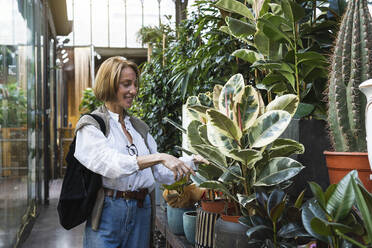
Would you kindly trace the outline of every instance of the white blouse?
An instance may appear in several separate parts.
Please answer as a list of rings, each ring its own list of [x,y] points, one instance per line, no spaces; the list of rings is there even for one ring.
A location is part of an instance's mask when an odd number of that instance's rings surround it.
[[[94,172],[102,175],[103,186],[107,188],[123,191],[134,191],[143,188],[148,188],[151,192],[155,186],[155,180],[160,183],[165,184],[172,184],[174,181],[174,174],[167,168],[161,164],[153,165],[154,175],[150,167],[140,171],[135,154],[134,156],[129,155],[127,146],[131,145],[130,144],[119,122],[119,115],[109,111],[110,117],[109,123],[110,129],[107,139],[101,131],[92,125],[87,125],[78,130],[76,136],[76,146],[74,155],[78,160],[82,164]],[[124,119],[126,128],[132,137],[133,143],[137,148],[139,156],[157,153],[157,144],[152,136],[148,133],[147,140],[150,151],[148,149],[142,137],[133,127],[129,119],[131,117],[127,116]],[[178,158],[193,168],[194,164],[191,156]]]

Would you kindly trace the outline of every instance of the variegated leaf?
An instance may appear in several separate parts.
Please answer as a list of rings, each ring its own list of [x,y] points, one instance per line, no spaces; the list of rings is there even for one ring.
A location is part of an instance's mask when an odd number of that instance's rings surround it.
[[[250,128],[257,118],[259,113],[259,98],[256,90],[251,86],[245,86],[244,89],[241,94],[238,95],[236,99],[237,101],[236,107],[235,111],[236,121],[240,129],[244,132],[248,130]]]
[[[270,160],[268,164],[262,169],[257,177],[257,180],[254,186],[273,186],[288,180],[297,175],[304,167],[298,162],[290,158],[284,157],[278,157]]]
[[[234,74],[228,81],[224,86],[221,91],[221,93],[219,97],[219,108],[220,112],[224,114],[230,118],[232,121],[234,118],[234,113],[233,109],[234,109],[235,100],[236,96],[240,94],[240,93],[244,88],[244,80],[242,75],[240,74]]]
[[[262,158],[261,153],[260,151],[257,151],[253,149],[246,149],[242,150],[234,149],[229,152],[229,154],[225,154],[228,156],[232,158],[241,162],[243,162],[241,163],[249,168],[250,168],[259,160]]]
[[[209,109],[208,111],[207,109],[207,119],[208,125],[209,125],[213,126],[216,130],[217,132],[234,140],[239,143],[242,136],[242,132],[234,122],[223,114],[213,109]]]
[[[240,148],[237,142],[237,141],[223,134],[217,130],[214,126],[209,123],[207,125],[207,131],[208,139],[212,145],[214,145],[220,152],[226,156],[229,154],[231,150]]]
[[[299,102],[299,100],[297,96],[293,94],[287,94],[276,98],[268,104],[266,108],[266,113],[267,111],[276,110],[282,110],[286,111],[291,114],[292,117],[295,113],[297,109]]]
[[[219,99],[223,86],[218,84],[214,86],[213,93],[213,102],[215,109],[219,109]]]
[[[291,119],[291,117],[289,113],[285,111],[281,110],[274,110],[265,113],[257,119],[250,129],[248,135],[249,143],[252,148],[259,148],[268,145],[274,141],[284,132],[288,125]]]
[[[206,144],[212,145],[211,144],[208,139],[207,128],[207,126],[205,125],[200,125],[198,129],[200,137],[204,142]]]

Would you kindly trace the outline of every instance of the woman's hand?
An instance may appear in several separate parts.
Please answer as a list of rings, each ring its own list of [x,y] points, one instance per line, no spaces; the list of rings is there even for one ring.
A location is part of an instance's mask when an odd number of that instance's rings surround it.
[[[189,166],[179,159],[173,156],[168,154],[162,153],[161,156],[161,163],[166,167],[173,172],[175,181],[176,180],[181,178],[184,176],[189,174],[190,173],[194,175],[195,175],[195,173],[193,169],[189,167]]]
[[[192,162],[194,162],[196,164],[203,164],[201,163],[209,165],[210,164],[208,160],[207,160],[203,157],[201,155],[193,154],[192,157],[193,157]]]

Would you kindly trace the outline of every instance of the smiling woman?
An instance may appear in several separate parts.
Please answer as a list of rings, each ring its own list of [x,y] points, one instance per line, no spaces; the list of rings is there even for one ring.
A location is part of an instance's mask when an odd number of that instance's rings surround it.
[[[149,247],[151,219],[151,207],[149,193],[155,188],[155,180],[163,184],[170,184],[187,174],[195,174],[192,168],[195,163],[208,162],[199,156],[192,156],[179,158],[163,153],[157,153],[157,145],[154,139],[148,131],[148,126],[137,118],[128,115],[127,111],[132,105],[133,101],[137,94],[139,71],[136,64],[121,57],[117,56],[107,59],[99,68],[95,82],[94,92],[98,100],[103,101],[104,105],[92,112],[102,118],[106,125],[106,132],[105,136],[97,127],[97,123],[88,115],[83,116],[79,121],[76,127],[76,147],[74,156],[86,167],[92,171],[101,175],[103,188],[101,191],[102,197],[98,196],[95,205],[95,209],[99,208],[101,214],[93,214],[88,218],[85,231],[84,247]]]

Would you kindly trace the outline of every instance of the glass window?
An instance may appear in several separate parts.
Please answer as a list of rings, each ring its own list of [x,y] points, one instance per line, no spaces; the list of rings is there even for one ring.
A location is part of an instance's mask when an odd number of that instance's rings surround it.
[[[108,47],[108,38],[109,38],[108,34],[109,30],[108,21],[108,0],[91,0],[92,2],[92,38],[93,44],[94,46],[103,47]]]
[[[126,24],[127,32],[127,42],[126,47],[133,48],[139,47],[143,46],[141,44],[137,42],[137,34],[138,30],[142,27],[142,10],[141,1],[139,0],[126,0],[127,14],[127,26]]]
[[[74,40],[75,38],[74,44],[77,46],[86,45],[90,45],[91,43],[91,36],[90,29],[91,31],[90,18],[90,0],[73,0],[74,10],[73,19],[74,17],[74,23],[73,21],[74,26],[73,30],[74,34]]]
[[[124,1],[122,0],[110,0],[109,4],[110,12],[109,10],[110,16],[110,46],[113,47],[124,47],[125,45],[125,14]]]

